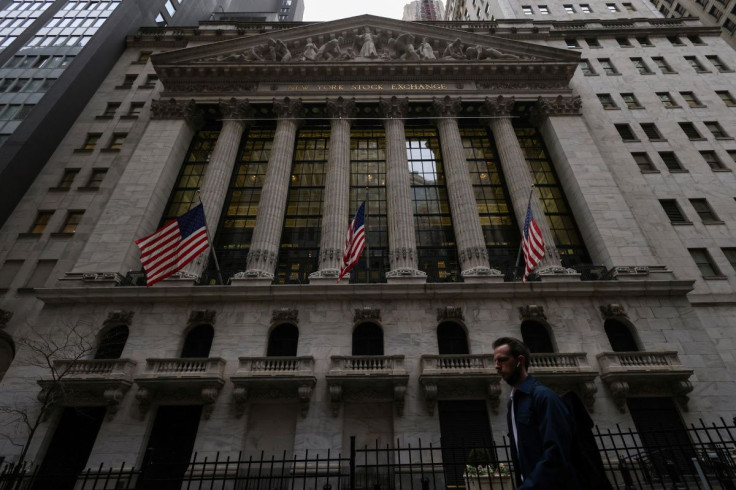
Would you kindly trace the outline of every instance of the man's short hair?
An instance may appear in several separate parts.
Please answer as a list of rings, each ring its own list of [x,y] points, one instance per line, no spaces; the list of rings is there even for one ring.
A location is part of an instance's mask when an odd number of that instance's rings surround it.
[[[523,355],[525,359],[525,369],[529,369],[530,357],[531,353],[527,345],[523,341],[513,337],[501,337],[494,341],[492,345],[494,349],[495,349],[503,345],[508,345],[510,349],[511,354],[516,357]]]

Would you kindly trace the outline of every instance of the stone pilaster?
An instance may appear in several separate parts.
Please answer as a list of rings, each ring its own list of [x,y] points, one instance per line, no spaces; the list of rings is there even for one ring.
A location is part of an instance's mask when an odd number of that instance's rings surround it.
[[[513,206],[513,211],[522,234],[528,205],[530,201],[530,192],[534,183],[530,169],[519,143],[510,118],[514,103],[514,98],[500,96],[495,99],[486,98],[483,108],[483,114],[490,116],[489,125],[494,137],[500,161]],[[537,191],[531,192],[531,202],[532,212],[541,231],[545,244],[545,254],[541,262],[537,265],[536,270],[540,275],[552,273],[564,273],[569,271],[562,268],[559,255]]]
[[[411,183],[406,152],[404,122],[408,108],[408,99],[392,97],[391,99],[379,99],[379,106],[384,118],[384,124],[386,132],[386,174],[389,239],[389,248],[390,270],[387,274],[388,282],[426,281],[426,274],[416,268],[418,263],[415,229],[412,206]]]
[[[456,117],[461,105],[460,99],[453,99],[448,96],[442,99],[434,98],[432,104],[433,111],[437,118],[436,122],[439,132],[446,181],[462,276],[466,281],[478,278],[502,278],[501,272],[489,267],[488,255],[467,162],[464,157],[464,151]]]
[[[171,99],[153,101],[150,121],[122,174],[73,269],[64,278],[70,286],[80,282],[87,286],[111,286],[121,282],[128,270],[141,270],[140,252],[132,239],[143,237],[155,231],[159,224],[184,159],[201,117],[194,101],[180,101]]]
[[[292,159],[297,130],[303,111],[301,99],[295,100],[288,98],[274,101],[274,111],[279,118],[261,194],[253,237],[247,258],[246,271],[235,275],[235,279],[259,280],[266,284],[270,284],[274,277],[289,187],[289,181],[292,165]]]
[[[246,101],[241,101],[233,98],[227,101],[220,101],[220,106],[223,122],[221,130],[207,166],[200,189],[200,197],[203,204],[209,236],[214,239],[235,164],[241,139],[246,126],[244,119],[253,116],[253,110]],[[188,277],[199,278],[207,265],[211,252],[209,250],[199,256],[181,271]]]
[[[311,283],[322,278],[336,280],[340,270],[345,239],[349,223],[350,157],[350,140],[351,118],[355,116],[356,108],[354,99],[339,98],[327,101],[327,111],[331,121],[331,127],[329,151],[325,180],[323,212],[319,260],[319,270],[309,275]]]

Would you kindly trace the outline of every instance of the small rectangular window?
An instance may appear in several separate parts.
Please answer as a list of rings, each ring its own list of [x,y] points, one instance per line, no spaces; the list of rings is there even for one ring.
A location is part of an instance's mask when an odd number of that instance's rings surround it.
[[[732,268],[736,269],[736,248],[722,248],[722,253],[723,251],[724,255],[732,267]]]
[[[105,118],[110,118],[114,117],[115,114],[121,104],[118,102],[108,102],[105,111],[98,117]]]
[[[652,57],[652,59],[663,74],[669,74],[676,73],[667,62],[663,57]]]
[[[150,51],[141,51],[136,62],[136,63],[140,64],[144,64],[148,62],[149,61],[152,54],[152,52]]]
[[[158,76],[154,74],[149,74],[147,76],[145,84],[140,87],[147,88],[153,88],[158,80]]]
[[[636,37],[637,42],[643,47],[652,47],[653,45],[649,38],[646,36],[640,36]]]
[[[685,56],[684,58],[696,72],[707,72],[707,71],[699,60],[694,56]]]
[[[613,3],[607,3],[606,6],[609,11],[610,12],[614,13],[619,11],[618,7]]]
[[[131,102],[129,109],[126,115],[126,117],[133,118],[137,118],[140,114],[145,104],[145,102]]]
[[[62,177],[55,189],[58,190],[66,190],[70,189],[72,185],[74,180],[79,172],[79,169],[65,169]]]
[[[584,13],[592,13],[592,10],[589,4],[580,4],[581,12]]]
[[[572,4],[566,4],[562,6],[566,12],[566,13],[573,14],[576,12]]]
[[[111,151],[120,151],[125,140],[127,136],[127,133],[114,133],[106,149],[106,150]]]
[[[693,44],[697,45],[701,45],[705,44],[700,37],[701,36],[695,35],[688,35],[687,37],[690,41]]]
[[[621,96],[628,109],[638,109],[643,108],[636,97],[633,93],[622,93]]]
[[[107,173],[109,169],[101,168],[95,168],[90,175],[89,179],[85,187],[88,189],[99,189],[103,180]]]
[[[723,170],[727,170],[715,151],[699,151],[704,160],[709,166],[712,170],[716,171]]]
[[[697,248],[688,250],[703,277],[721,277],[722,275],[708,252],[706,248]]]
[[[669,171],[673,172],[680,172],[685,171],[675,153],[669,151],[667,152],[659,152],[660,157]]]
[[[137,74],[127,74],[124,78],[122,84],[117,87],[117,88],[122,89],[127,89],[132,88],[133,85],[138,76]]]
[[[84,214],[84,211],[69,211],[63,224],[61,228],[59,229],[59,233],[66,234],[70,234],[75,233],[76,229],[82,218]]]
[[[601,46],[599,40],[595,38],[586,38],[585,40],[589,48],[600,48]]]
[[[684,45],[684,44],[681,39],[677,36],[673,35],[669,36],[667,36],[667,38],[673,46],[680,46]]]
[[[679,107],[672,97],[669,92],[658,92],[656,94],[662,103],[666,108],[675,108]]]
[[[84,143],[80,149],[84,151],[90,151],[94,150],[101,136],[101,133],[88,133]]]
[[[615,124],[615,127],[621,137],[623,141],[638,141],[638,139],[632,130],[629,124],[623,123]]]
[[[721,138],[725,139],[730,137],[729,136],[722,127],[719,122],[712,121],[710,122],[704,122],[706,127],[712,134],[717,139]]]
[[[540,14],[544,15],[548,15],[549,14],[549,10],[547,6],[545,5],[539,5],[538,7]]]
[[[632,47],[632,45],[629,39],[625,37],[617,37],[615,38],[620,47]]]
[[[722,91],[716,91],[716,93],[726,106],[731,107],[736,107],[736,99],[732,96],[728,90],[724,90]]]
[[[731,72],[730,68],[716,55],[706,55],[706,57],[717,70],[721,72]]]
[[[610,59],[606,58],[602,58],[604,59],[598,59],[598,61],[607,75],[614,75],[618,74],[618,72],[613,64]]]
[[[641,152],[631,153],[634,160],[639,167],[642,173],[649,173],[658,172],[658,171],[651,160],[647,153]]]
[[[663,200],[660,200],[660,205],[661,204],[665,212],[671,223],[679,224],[683,224],[690,223],[686,218],[683,213],[675,199],[667,199]]]
[[[594,75],[595,75],[595,73],[592,66],[588,60],[583,59],[579,61],[579,66],[583,74],[587,76]]]
[[[638,58],[630,58],[634,66],[638,71],[639,73],[644,75],[651,74],[653,74],[652,73],[651,69],[647,66],[643,59],[644,58],[640,58],[636,57]]]
[[[567,48],[580,48],[580,46],[577,40],[573,38],[566,38],[565,41]]]
[[[688,92],[680,92],[680,94],[683,98],[688,106],[693,108],[700,107],[705,107],[700,101],[694,93],[695,92],[686,91]]]
[[[708,14],[715,18],[716,20],[720,20],[723,14],[723,11],[718,8],[714,5],[709,9]]]
[[[636,8],[630,3],[622,3],[622,5],[627,12],[635,12],[636,10]]]
[[[708,203],[706,199],[690,199],[691,204],[700,218],[703,223],[722,223]]]
[[[29,231],[30,234],[34,234],[38,235],[42,234],[45,230],[50,220],[54,213],[53,211],[38,211],[35,219]]]
[[[692,122],[680,122],[678,124],[687,137],[691,140],[698,140],[703,139],[702,136]]]
[[[610,94],[597,94],[598,97],[600,102],[604,109],[613,109],[617,108],[617,106]]]
[[[657,127],[655,123],[640,123],[641,128],[649,139],[654,141],[663,140],[662,136]]]

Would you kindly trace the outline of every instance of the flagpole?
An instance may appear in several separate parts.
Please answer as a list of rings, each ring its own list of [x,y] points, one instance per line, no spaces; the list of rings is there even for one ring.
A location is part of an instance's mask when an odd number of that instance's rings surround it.
[[[523,235],[518,252],[515,267],[518,269],[522,252],[523,240]],[[531,187],[529,195],[528,204],[525,212],[528,211],[531,201],[535,185],[536,184],[532,184]],[[522,236],[523,234],[523,223],[522,225]],[[525,214],[525,218],[523,219],[526,219],[526,214]]]
[[[209,233],[209,227],[207,226],[207,222],[206,215],[203,202],[202,202],[200,194],[200,190],[196,190],[196,194],[199,202],[202,206],[203,217],[204,217],[205,230],[207,238],[214,261],[218,278],[221,285],[224,285],[223,279],[221,273],[218,260],[216,256],[215,249]]]

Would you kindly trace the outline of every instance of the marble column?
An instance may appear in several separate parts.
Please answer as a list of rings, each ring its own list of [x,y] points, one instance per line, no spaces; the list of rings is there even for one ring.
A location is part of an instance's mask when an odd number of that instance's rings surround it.
[[[246,127],[246,120],[253,115],[253,110],[246,101],[241,101],[233,98],[227,101],[220,101],[219,105],[223,121],[222,128],[208,163],[200,187],[200,197],[203,204],[209,237],[214,240],[235,164],[241,139]],[[207,266],[212,251],[208,250],[185,267],[182,272],[197,280]]]
[[[522,233],[534,180],[530,169],[520,145],[511,121],[511,114],[514,104],[514,98],[500,96],[495,99],[486,98],[482,110],[484,115],[490,116],[488,123],[493,134],[498,152],[501,165],[518,225]],[[535,269],[538,274],[542,275],[552,273],[564,273],[569,272],[561,267],[560,257],[554,242],[554,238],[545,215],[538,191],[536,189],[531,194],[531,201],[532,213],[542,233],[545,245],[545,254],[542,260]]]
[[[246,272],[235,274],[233,284],[241,283],[238,279],[256,280],[265,285],[272,282],[277,261],[291,174],[293,153],[297,131],[303,111],[301,99],[295,100],[288,98],[274,101],[274,112],[279,117],[258,208],[251,246],[247,257]]]
[[[194,101],[170,100],[153,100],[151,108],[151,119],[122,173],[72,271],[66,274],[64,281],[80,281],[85,287],[112,286],[121,281],[128,270],[141,270],[140,251],[133,240],[152,233],[158,227],[190,144],[201,119],[201,114]],[[163,285],[171,285],[172,281],[167,281]]]
[[[426,282],[426,273],[417,269],[418,260],[417,253],[415,227],[413,216],[411,183],[406,150],[404,122],[408,108],[408,99],[393,97],[389,99],[379,99],[379,107],[384,117],[384,125],[386,133],[386,181],[389,234],[389,248],[390,270],[386,275],[389,282]]]
[[[326,169],[319,259],[319,270],[309,276],[310,282],[316,282],[320,279],[328,279],[335,283],[340,270],[349,222],[350,160],[350,144],[351,118],[355,117],[356,107],[354,99],[339,98],[327,101],[327,112],[331,120],[331,128],[328,161]],[[348,284],[347,280],[342,284]]]
[[[465,156],[456,116],[461,106],[460,100],[447,97],[441,99],[433,98],[432,108],[435,115],[439,134],[451,213],[461,269],[461,275],[467,281],[483,278],[502,278],[502,272],[489,267],[488,255],[468,166]]]

